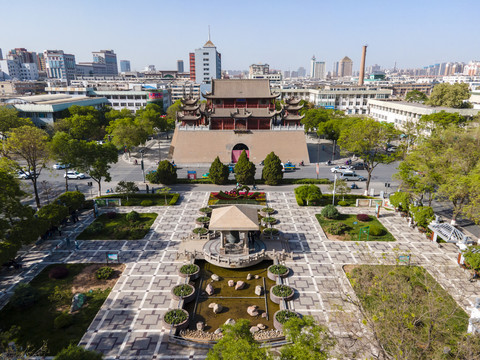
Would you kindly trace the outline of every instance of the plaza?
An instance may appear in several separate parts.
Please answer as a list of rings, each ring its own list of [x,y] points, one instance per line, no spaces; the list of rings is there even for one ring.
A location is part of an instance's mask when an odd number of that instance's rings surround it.
[[[186,262],[177,255],[183,239],[191,233],[199,209],[207,205],[210,192],[183,192],[177,206],[147,207],[120,207],[117,211],[155,212],[159,214],[149,232],[143,240],[78,241],[80,248],[76,251],[57,246],[67,236],[73,239],[94,220],[91,212],[81,214],[80,221],[66,228],[62,236],[35,246],[23,256],[23,271],[9,277],[2,275],[0,301],[3,307],[19,281],[29,281],[47,265],[59,263],[105,263],[107,253],[118,253],[119,262],[126,264],[126,268],[80,342],[85,348],[102,352],[106,359],[203,359],[208,350],[182,346],[169,343],[169,330],[163,329],[161,320],[167,310],[175,307],[177,302],[172,299],[170,292],[172,287],[183,282],[178,273],[179,268]],[[333,333],[341,338],[347,338],[354,328],[360,328],[360,316],[346,299],[348,295],[355,296],[343,269],[343,265],[370,264],[395,264],[399,254],[410,254],[411,264],[423,266],[450,294],[468,314],[474,303],[479,285],[469,282],[470,274],[459,267],[457,261],[458,250],[454,244],[443,244],[440,248],[416,230],[408,227],[404,219],[394,212],[382,209],[379,220],[398,241],[392,242],[361,242],[331,241],[327,239],[315,216],[322,209],[318,207],[298,207],[293,192],[267,192],[267,205],[278,211],[275,215],[279,222],[276,226],[283,234],[294,257],[284,262],[291,270],[290,276],[286,278],[286,284],[297,290],[298,294],[291,303],[292,309],[304,315],[311,315],[321,323],[326,324]],[[345,214],[366,213],[373,216],[374,208],[339,207]],[[356,321],[345,322],[345,314]]]

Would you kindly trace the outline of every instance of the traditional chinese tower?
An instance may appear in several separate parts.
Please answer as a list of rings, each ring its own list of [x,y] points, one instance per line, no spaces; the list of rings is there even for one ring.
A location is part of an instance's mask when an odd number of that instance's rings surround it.
[[[180,122],[182,126],[196,126],[204,124],[203,117],[201,111],[201,105],[198,98],[195,98],[190,95],[181,99],[182,105],[177,113],[177,122]]]
[[[286,99],[283,108],[283,126],[301,126],[300,122],[304,117],[306,115],[299,115],[299,111],[304,107],[300,103],[301,99],[296,98],[292,98]]]

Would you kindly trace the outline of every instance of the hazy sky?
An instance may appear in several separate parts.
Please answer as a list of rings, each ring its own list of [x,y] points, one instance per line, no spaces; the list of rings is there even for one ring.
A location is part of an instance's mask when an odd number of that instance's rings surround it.
[[[39,52],[48,49],[61,49],[76,56],[76,61],[92,61],[91,50],[112,49],[117,53],[117,58],[131,60],[132,69],[139,70],[152,63],[158,69],[176,69],[176,60],[183,59],[188,72],[188,53],[204,45],[208,37],[208,25],[211,25],[211,39],[221,53],[223,69],[247,69],[251,63],[268,63],[273,69],[294,70],[301,66],[308,68],[310,58],[315,55],[318,61],[326,61],[327,70],[331,70],[334,62],[348,55],[353,61],[355,70],[359,67],[362,45],[368,44],[367,65],[377,64],[390,69],[396,61],[399,68],[418,67],[441,62],[480,60],[478,16],[480,12],[480,0],[407,0],[403,1],[379,0],[300,0],[294,1],[244,0],[240,1],[204,0],[169,1],[161,0],[97,0],[63,1],[0,0],[0,47],[5,55],[11,48],[20,47]]]

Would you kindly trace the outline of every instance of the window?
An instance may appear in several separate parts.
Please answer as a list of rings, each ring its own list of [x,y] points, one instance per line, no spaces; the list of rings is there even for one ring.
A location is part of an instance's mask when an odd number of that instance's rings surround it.
[[[128,106],[132,107],[135,105],[132,103],[128,103]]]
[[[126,103],[121,103],[120,106],[125,107],[126,105]]]
[[[209,53],[208,52],[204,52],[203,55],[207,55],[208,57]]]

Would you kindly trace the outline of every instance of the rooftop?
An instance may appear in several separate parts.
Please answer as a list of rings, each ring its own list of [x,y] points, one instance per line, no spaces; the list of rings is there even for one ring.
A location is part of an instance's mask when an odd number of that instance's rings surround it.
[[[211,230],[221,230],[228,231],[232,230],[247,231],[252,231],[259,230],[258,217],[257,209],[252,207],[237,205],[229,206],[213,209],[210,221],[209,228]]]
[[[204,96],[209,99],[220,98],[275,98],[279,96],[278,92],[272,94],[270,87],[269,79],[212,79],[212,91]]]

